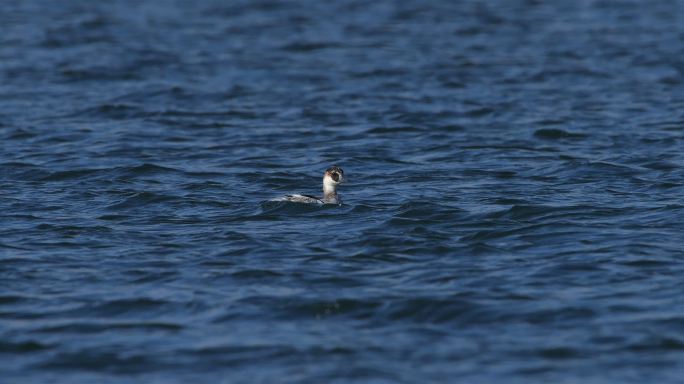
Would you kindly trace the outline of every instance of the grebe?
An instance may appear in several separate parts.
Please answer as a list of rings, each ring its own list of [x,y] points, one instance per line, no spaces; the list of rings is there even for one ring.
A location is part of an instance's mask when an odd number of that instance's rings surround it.
[[[337,192],[337,186],[345,181],[343,170],[337,166],[332,166],[325,171],[323,179],[323,198],[318,198],[314,196],[294,194],[295,195],[287,195],[281,198],[275,199],[272,201],[285,201],[310,204],[336,204],[341,205],[341,200]]]

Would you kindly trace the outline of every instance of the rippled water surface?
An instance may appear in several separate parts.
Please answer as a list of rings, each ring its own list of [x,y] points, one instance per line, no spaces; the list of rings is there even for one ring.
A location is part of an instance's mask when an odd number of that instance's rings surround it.
[[[6,382],[138,383],[203,382],[387,382],[556,383],[679,382],[684,375],[684,2],[596,1],[266,1],[52,2],[32,0],[0,3],[0,374]],[[345,204],[321,208],[266,201],[288,193],[318,194],[324,169],[339,164],[350,181],[339,189]]]

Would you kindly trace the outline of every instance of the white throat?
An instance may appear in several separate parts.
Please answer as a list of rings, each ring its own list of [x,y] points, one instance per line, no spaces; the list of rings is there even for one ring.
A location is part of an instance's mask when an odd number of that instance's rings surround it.
[[[334,182],[330,176],[326,175],[323,179],[323,188],[324,196],[333,195],[337,194],[336,193],[337,187],[337,183]]]

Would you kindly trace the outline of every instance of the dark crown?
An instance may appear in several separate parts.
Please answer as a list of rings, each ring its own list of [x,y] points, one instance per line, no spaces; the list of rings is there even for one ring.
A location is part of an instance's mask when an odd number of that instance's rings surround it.
[[[344,171],[339,167],[335,165],[334,165],[330,167],[326,170],[326,173],[331,173],[336,172],[341,174],[344,175]]]

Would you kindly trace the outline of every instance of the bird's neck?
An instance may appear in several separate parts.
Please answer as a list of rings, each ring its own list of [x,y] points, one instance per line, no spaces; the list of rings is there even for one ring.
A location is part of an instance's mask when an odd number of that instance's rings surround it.
[[[337,193],[336,189],[338,189],[333,185],[332,185],[324,183],[323,189],[324,195],[325,196],[332,195],[336,195]]]
[[[324,189],[324,194],[323,201],[326,203],[330,203],[335,204],[339,203],[339,198],[336,192],[337,191],[333,189],[332,191],[325,191]]]
[[[323,186],[323,195],[324,201],[328,202],[335,203],[338,201],[337,189],[336,185],[333,184],[324,179]]]

